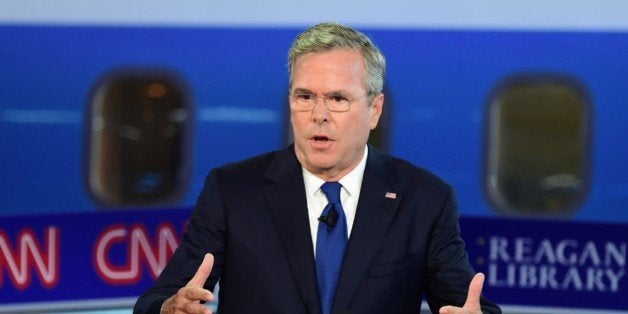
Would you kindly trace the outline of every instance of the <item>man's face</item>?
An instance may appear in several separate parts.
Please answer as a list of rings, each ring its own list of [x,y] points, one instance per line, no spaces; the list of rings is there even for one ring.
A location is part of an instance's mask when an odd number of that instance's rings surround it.
[[[337,181],[356,167],[362,158],[370,130],[376,127],[382,111],[384,94],[377,94],[369,107],[365,79],[366,75],[363,57],[358,50],[337,49],[327,52],[306,54],[298,58],[293,66],[291,93],[300,92],[315,94],[319,100],[311,111],[296,111],[291,108],[291,121],[294,134],[296,155],[302,166],[319,177],[327,181]],[[323,102],[323,95],[345,95],[350,100],[354,100],[348,112],[330,112]]]

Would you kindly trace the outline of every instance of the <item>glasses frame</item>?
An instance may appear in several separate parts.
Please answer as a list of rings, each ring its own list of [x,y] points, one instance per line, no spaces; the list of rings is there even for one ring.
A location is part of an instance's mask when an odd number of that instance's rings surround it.
[[[332,101],[334,97],[344,96],[337,93],[330,93],[320,96],[314,93],[300,92],[294,93],[294,92],[290,94],[290,106],[292,110],[299,112],[304,112],[311,111],[315,108],[318,103],[319,99],[323,99],[323,103],[327,109],[332,112],[347,112],[351,110],[351,104],[363,98],[367,97],[372,94],[369,92],[361,96],[351,99],[347,99],[348,104],[346,110],[338,110],[331,107],[328,103],[328,101]],[[313,98],[311,107],[306,109],[296,107],[293,105],[299,101],[296,97],[300,95],[307,95]]]

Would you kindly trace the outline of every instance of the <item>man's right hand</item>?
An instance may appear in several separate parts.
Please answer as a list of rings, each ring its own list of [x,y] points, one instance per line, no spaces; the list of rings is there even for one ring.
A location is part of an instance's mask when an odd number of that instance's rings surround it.
[[[213,301],[213,294],[208,290],[203,288],[204,285],[211,272],[213,266],[214,258],[212,254],[207,253],[193,278],[188,282],[186,286],[178,290],[177,294],[174,295],[163,302],[161,309],[161,314],[196,313],[210,314],[213,312],[203,304],[201,304],[201,301]]]

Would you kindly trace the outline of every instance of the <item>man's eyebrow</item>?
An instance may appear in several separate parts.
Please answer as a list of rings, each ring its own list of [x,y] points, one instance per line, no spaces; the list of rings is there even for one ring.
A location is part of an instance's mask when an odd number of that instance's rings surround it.
[[[347,96],[351,94],[344,90],[336,90],[325,93],[324,96]],[[296,89],[292,93],[299,94],[310,94],[315,95],[317,94],[305,88],[294,88]]]
[[[303,88],[296,88],[293,92],[293,93],[302,94],[316,94],[311,91],[307,89]]]
[[[323,94],[326,96],[341,96],[346,97],[351,93],[349,93],[344,90],[334,90],[336,91],[331,91],[327,93]]]

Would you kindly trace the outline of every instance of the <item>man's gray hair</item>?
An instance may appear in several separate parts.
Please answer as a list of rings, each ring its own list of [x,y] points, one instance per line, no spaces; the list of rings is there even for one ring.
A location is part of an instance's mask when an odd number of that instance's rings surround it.
[[[353,29],[337,23],[320,23],[306,30],[297,36],[292,45],[289,51],[288,60],[288,64],[290,75],[290,85],[292,85],[295,61],[301,56],[310,53],[327,52],[338,48],[353,49],[360,51],[365,61],[366,77],[365,87],[371,97],[381,92],[384,84],[386,63],[385,58],[377,46],[375,46],[368,36]]]

